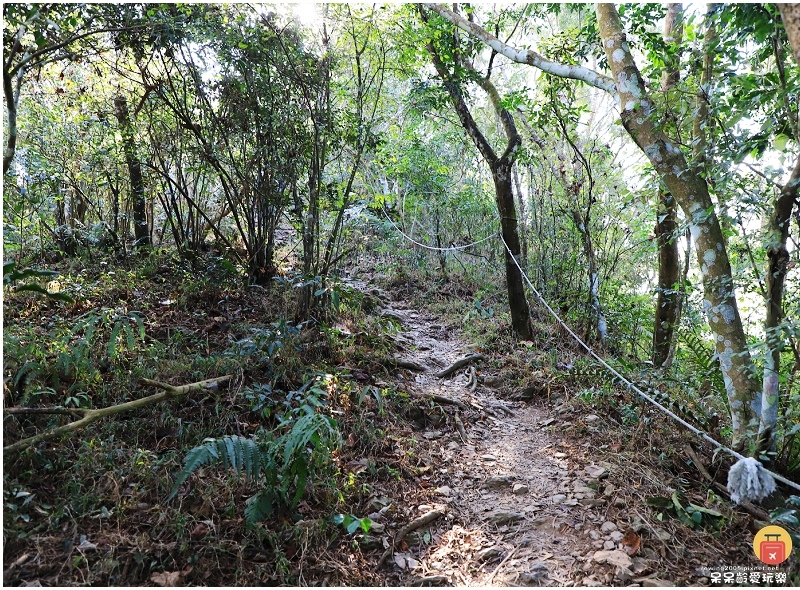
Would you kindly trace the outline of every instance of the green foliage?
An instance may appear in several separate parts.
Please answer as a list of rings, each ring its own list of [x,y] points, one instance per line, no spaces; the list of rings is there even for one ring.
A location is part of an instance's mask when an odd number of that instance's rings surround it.
[[[68,322],[58,322],[45,341],[29,331],[18,336],[6,335],[4,339],[7,357],[17,362],[9,363],[12,371],[14,388],[21,394],[20,403],[25,405],[38,398],[41,403],[49,403],[86,406],[88,392],[101,384],[101,367],[120,362],[137,349],[137,343],[144,342],[145,334],[143,319],[138,312],[104,308],[100,310],[93,310]],[[53,399],[60,388],[69,396],[64,400]]]
[[[720,512],[688,502],[683,498],[681,492],[677,490],[669,498],[663,497],[653,497],[647,499],[647,504],[656,510],[658,519],[662,520],[666,517],[676,518],[689,528],[694,529],[710,528],[714,530],[719,530],[724,522],[723,516]]]
[[[360,528],[363,532],[365,534],[369,533],[372,523],[370,519],[366,517],[361,519],[351,514],[340,514],[333,515],[332,521],[333,519],[334,524],[342,526],[349,534],[353,534]]]
[[[51,299],[67,302],[72,302],[72,298],[66,293],[52,291],[35,283],[16,284],[26,279],[33,278],[45,278],[59,276],[58,272],[46,270],[38,270],[29,268],[25,269],[18,269],[15,261],[8,261],[3,263],[3,287],[9,287],[15,291],[28,291],[42,294]]]
[[[180,486],[194,473],[204,465],[220,465],[235,472],[240,477],[244,476],[245,483],[257,481],[261,489],[246,502],[245,515],[250,526],[270,516],[296,508],[309,483],[322,476],[330,465],[331,453],[339,446],[340,436],[336,421],[324,413],[327,381],[319,376],[305,382],[303,387],[290,396],[299,400],[298,406],[290,409],[281,417],[279,426],[271,432],[262,431],[260,437],[252,438],[229,436],[208,439],[185,456],[183,468],[177,477],[169,500],[176,496]]]

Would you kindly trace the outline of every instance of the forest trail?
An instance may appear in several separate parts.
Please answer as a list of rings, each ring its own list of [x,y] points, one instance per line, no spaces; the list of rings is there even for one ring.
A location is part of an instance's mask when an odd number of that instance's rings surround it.
[[[627,583],[655,586],[671,584],[660,579],[645,557],[630,557],[620,549],[625,525],[614,520],[624,502],[614,496],[616,487],[607,480],[615,466],[593,459],[590,445],[567,440],[557,428],[569,412],[562,407],[547,411],[524,402],[501,401],[498,397],[497,378],[491,374],[488,358],[478,362],[477,387],[472,388],[468,366],[440,379],[435,374],[477,351],[462,340],[457,329],[447,328],[437,317],[413,309],[407,301],[394,301],[381,312],[402,326],[396,337],[399,365],[425,367],[424,371],[398,369],[394,376],[397,389],[420,399],[419,406],[425,406],[424,397],[437,396],[455,401],[454,405],[438,399],[445,416],[417,416],[420,427],[413,435],[420,440],[419,456],[427,463],[419,482],[419,493],[404,498],[410,505],[401,507],[411,520],[437,509],[445,515],[409,534],[387,558],[382,571],[391,573],[389,583],[405,585],[511,586],[592,586]],[[458,420],[463,424],[466,441],[460,433]]]

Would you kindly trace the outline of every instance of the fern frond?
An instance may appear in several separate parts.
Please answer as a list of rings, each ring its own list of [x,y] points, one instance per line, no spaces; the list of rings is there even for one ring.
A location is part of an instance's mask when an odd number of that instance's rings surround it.
[[[193,473],[206,464],[212,465],[222,463],[223,467],[233,469],[240,476],[244,473],[246,482],[252,481],[258,477],[266,457],[256,442],[252,439],[239,436],[225,436],[225,437],[208,439],[201,445],[193,449],[187,453],[182,471],[178,474],[175,485],[168,499],[172,499],[176,495],[179,488]]]
[[[274,513],[276,501],[274,489],[267,488],[262,490],[248,500],[244,511],[247,524],[250,526],[270,516]]]

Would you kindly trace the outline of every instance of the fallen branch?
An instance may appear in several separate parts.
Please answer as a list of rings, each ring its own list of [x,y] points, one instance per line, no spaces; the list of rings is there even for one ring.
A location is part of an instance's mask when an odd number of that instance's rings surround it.
[[[424,393],[409,392],[414,397],[420,399],[425,399],[432,400],[438,403],[443,404],[450,405],[454,405],[463,410],[467,410],[467,405],[460,401],[436,394],[428,393]]]
[[[223,376],[180,386],[174,386],[160,382],[147,379],[141,379],[142,383],[162,389],[165,391],[147,397],[100,409],[82,409],[77,411],[83,414],[81,418],[70,423],[19,441],[3,448],[3,454],[19,452],[41,442],[65,435],[70,435],[92,423],[103,418],[125,412],[140,409],[161,401],[164,401],[185,395],[192,392],[210,389],[231,379],[232,375]],[[53,411],[57,408],[47,408]]]
[[[451,586],[449,579],[444,575],[440,574],[435,574],[437,575],[432,575],[418,578],[409,584],[414,587],[420,586],[431,585],[444,585]]]
[[[687,454],[690,458],[698,470],[705,479],[710,482],[714,482],[714,479],[707,470],[707,469],[694,450],[689,444],[686,444],[684,448]]]
[[[3,412],[7,414],[14,415],[70,415],[74,417],[81,417],[85,415],[86,411],[85,409],[75,408],[65,408],[62,406],[54,406],[56,407],[44,408],[32,408],[18,407],[4,408]]]
[[[492,581],[497,573],[514,554],[518,547],[514,547],[501,562],[493,571],[486,582],[482,585],[489,586],[491,585]]]
[[[402,541],[405,537],[409,533],[428,524],[444,515],[446,510],[434,509],[414,520],[409,523],[396,534],[390,545],[382,555],[377,565],[377,571],[381,568],[386,560],[393,552],[396,545]]]
[[[480,361],[485,359],[484,355],[477,353],[473,353],[455,362],[443,370],[435,374],[435,377],[440,378],[446,377],[463,367],[468,365],[472,362]]]

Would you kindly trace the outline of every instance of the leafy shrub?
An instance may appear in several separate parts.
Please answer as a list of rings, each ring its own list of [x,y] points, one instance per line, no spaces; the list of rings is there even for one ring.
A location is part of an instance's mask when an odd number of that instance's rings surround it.
[[[143,320],[137,311],[124,312],[116,309],[105,308],[100,310],[93,310],[75,319],[71,327],[62,326],[51,331],[45,340],[33,333],[23,336],[7,336],[4,340],[7,358],[12,359],[11,365],[14,369],[13,385],[17,391],[23,392],[22,404],[28,403],[31,397],[44,395],[70,383],[65,392],[71,395],[80,389],[87,390],[100,381],[100,364],[118,361],[126,351],[131,353],[136,347],[137,341],[143,341],[145,336]],[[32,385],[38,387],[34,392],[29,391]],[[74,406],[76,400],[70,400]]]
[[[320,411],[326,404],[321,398],[327,396],[324,380],[317,377],[307,382],[296,394],[303,394],[301,405],[287,411],[277,428],[269,433],[261,432],[264,439],[229,436],[206,439],[203,444],[188,452],[182,470],[178,475],[170,499],[176,495],[181,485],[203,465],[217,465],[234,470],[239,477],[244,476],[246,482],[258,481],[261,489],[246,502],[245,517],[250,526],[275,514],[296,508],[309,483],[329,467],[331,454],[339,445],[341,439],[336,420]]]

